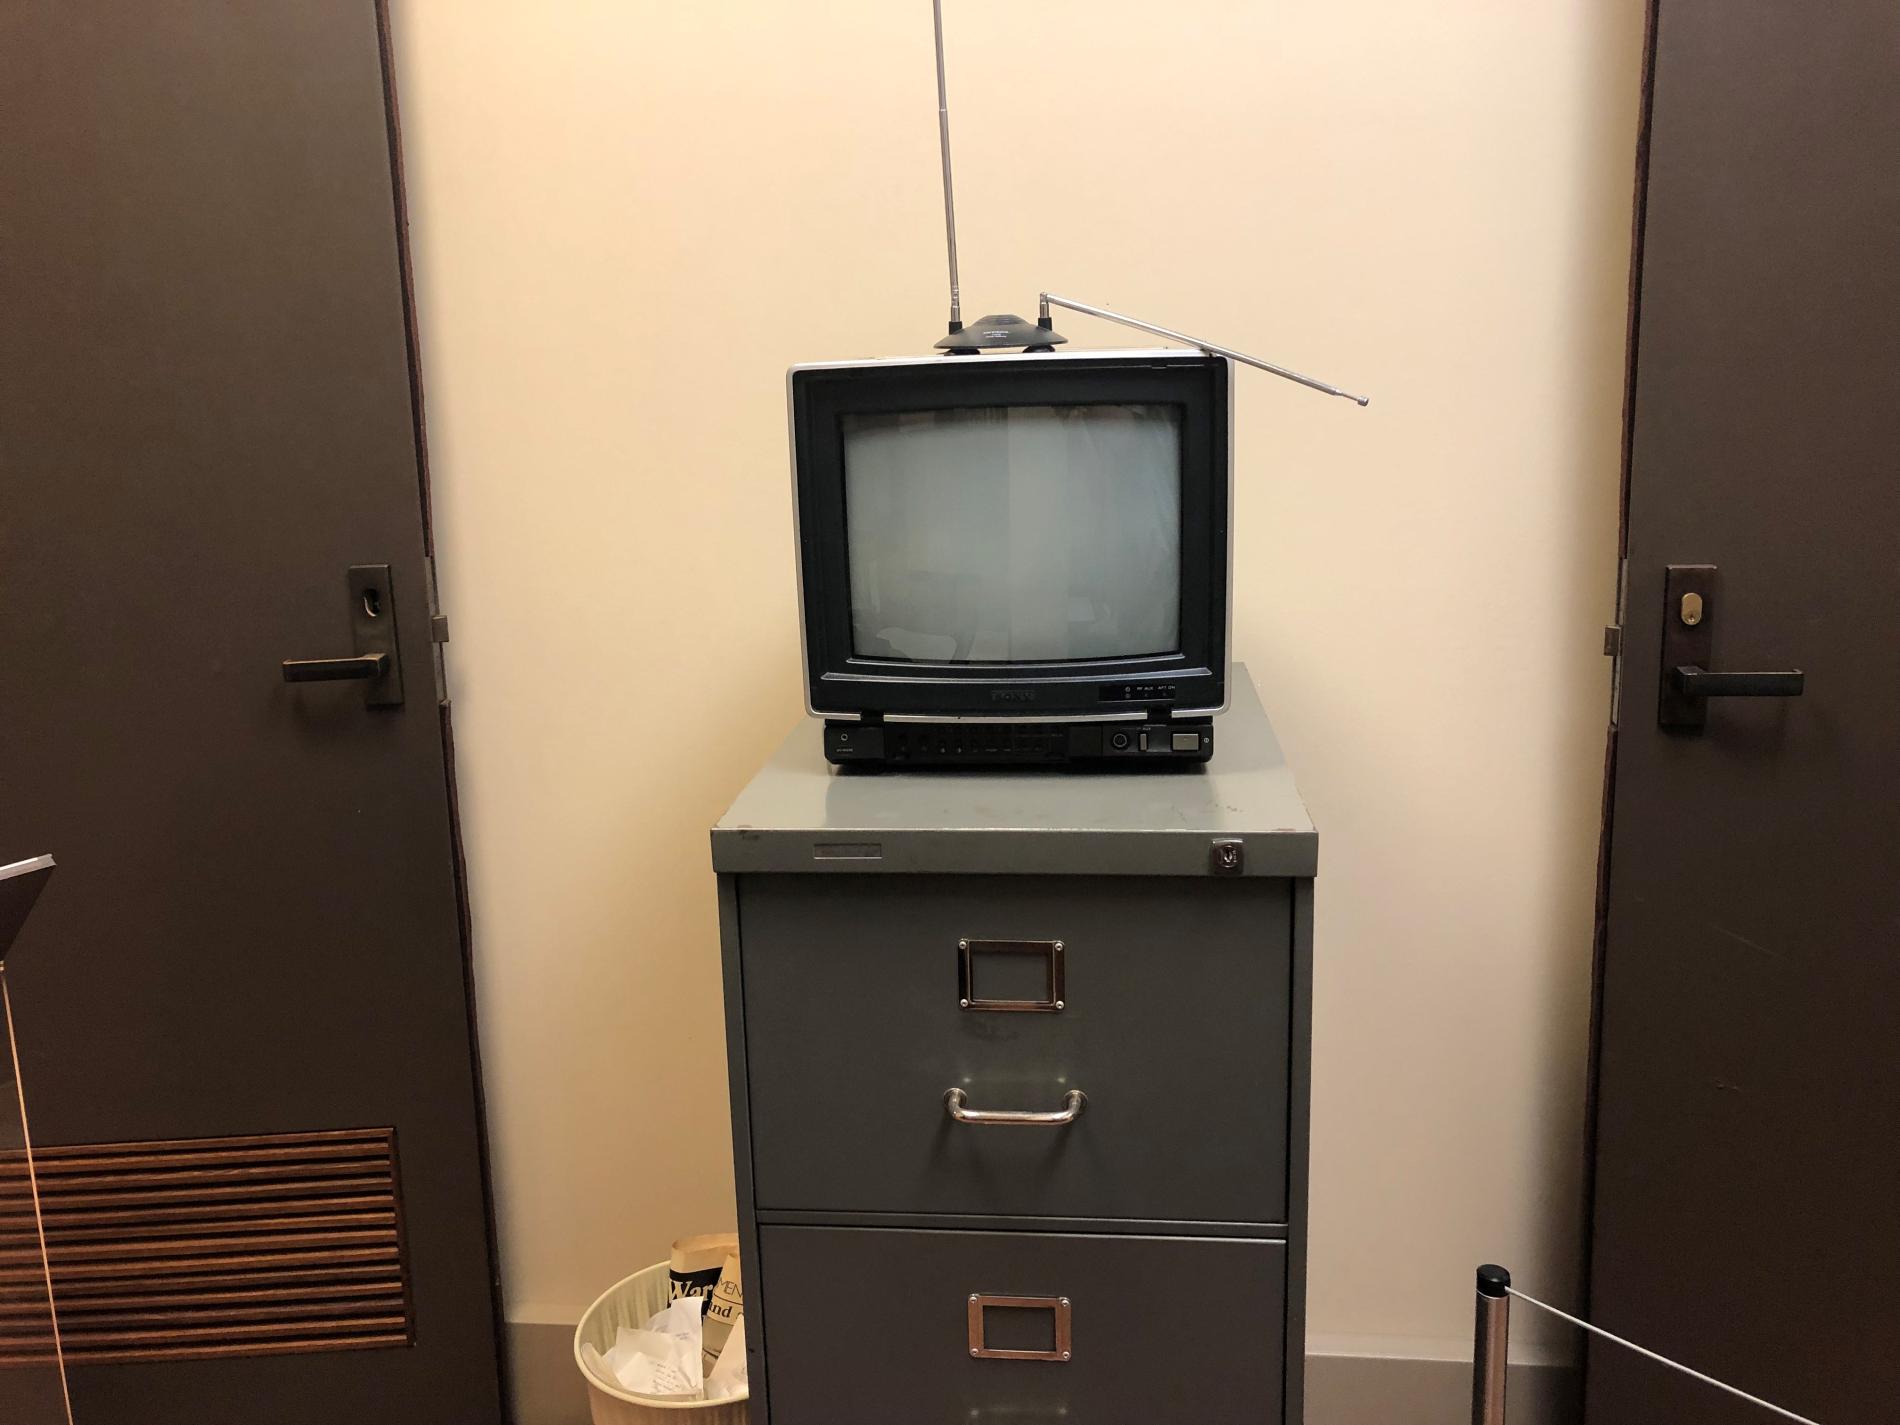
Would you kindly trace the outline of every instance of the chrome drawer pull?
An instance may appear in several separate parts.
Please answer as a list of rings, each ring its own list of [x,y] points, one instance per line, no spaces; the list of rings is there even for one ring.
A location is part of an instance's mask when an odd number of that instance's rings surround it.
[[[1079,1089],[1069,1090],[1065,1096],[1063,1109],[1048,1112],[970,1109],[966,1105],[966,1095],[961,1088],[951,1088],[945,1093],[944,1101],[950,1117],[957,1122],[982,1125],[1026,1126],[1061,1126],[1076,1122],[1086,1105],[1086,1095]]]
[[[971,1357],[986,1359],[1067,1362],[1072,1356],[1071,1302],[1068,1297],[1032,1297],[1007,1295],[973,1294],[968,1297],[968,1346]],[[986,1343],[984,1310],[993,1307],[1050,1311],[1054,1318],[1054,1349],[1047,1351],[989,1348]]]

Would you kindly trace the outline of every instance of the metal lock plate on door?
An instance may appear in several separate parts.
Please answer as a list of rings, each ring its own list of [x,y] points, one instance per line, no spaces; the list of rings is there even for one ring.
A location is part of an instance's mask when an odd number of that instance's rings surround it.
[[[1666,566],[1658,714],[1660,727],[1697,732],[1706,726],[1709,699],[1717,697],[1800,697],[1805,687],[1805,674],[1799,669],[1752,671],[1718,671],[1713,668],[1715,627],[1721,604],[1718,567],[1711,565],[1674,565]]]
[[[282,660],[281,669],[285,682],[355,681],[364,683],[364,704],[369,707],[398,707],[404,702],[397,618],[389,564],[351,565],[346,574],[346,601],[354,652],[349,656]]]

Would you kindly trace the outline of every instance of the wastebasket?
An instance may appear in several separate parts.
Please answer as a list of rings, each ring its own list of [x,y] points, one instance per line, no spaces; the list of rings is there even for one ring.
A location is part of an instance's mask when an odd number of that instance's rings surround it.
[[[603,1354],[611,1347],[621,1326],[639,1329],[667,1306],[669,1262],[662,1262],[631,1275],[607,1290],[584,1312],[576,1329],[573,1348],[576,1363],[588,1385],[593,1425],[687,1425],[680,1412],[696,1412],[690,1425],[748,1425],[747,1394],[718,1401],[664,1401],[637,1396],[599,1381],[582,1361],[581,1348],[589,1344]]]

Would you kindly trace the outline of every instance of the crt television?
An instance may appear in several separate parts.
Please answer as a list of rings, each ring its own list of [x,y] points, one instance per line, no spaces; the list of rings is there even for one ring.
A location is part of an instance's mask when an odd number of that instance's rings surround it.
[[[803,365],[789,371],[789,400],[808,711],[826,719],[825,752],[833,763],[891,765],[1205,761],[1212,753],[1212,716],[1227,707],[1231,502],[1231,366],[1226,358],[1186,350],[925,357]]]

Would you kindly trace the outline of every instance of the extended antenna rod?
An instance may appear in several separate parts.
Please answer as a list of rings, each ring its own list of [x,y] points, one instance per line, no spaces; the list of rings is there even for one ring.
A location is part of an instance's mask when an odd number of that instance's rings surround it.
[[[933,8],[939,129],[948,259],[950,305],[948,329],[951,334],[961,332],[959,273],[953,190],[943,31],[942,0],[933,0]]]
[[[1369,405],[1369,399],[1233,349],[1171,329],[1116,313],[1104,308],[1043,292],[1039,300],[1039,319],[1044,326],[1049,324],[1051,307],[1056,306],[1109,321],[1198,348],[1211,354],[1223,356],[1326,394],[1351,400],[1361,407]]]
[[[1044,292],[1040,294],[1039,333],[1015,317],[984,318],[980,326],[996,325],[999,329],[980,331],[970,344],[940,341],[936,345],[972,355],[979,348],[1024,344],[1026,350],[1047,350],[1050,343],[1064,340],[1051,331],[1051,306],[1056,306],[1130,327],[1234,360],[1326,394],[1354,401],[1360,408],[1369,405],[1369,399],[1230,348],[1102,308]],[[964,331],[960,308],[960,287],[947,96],[942,0],[932,0],[938,104],[938,115],[950,297],[948,332],[954,336]]]

